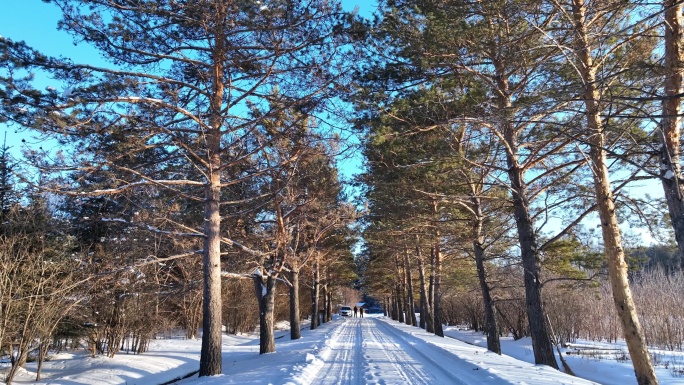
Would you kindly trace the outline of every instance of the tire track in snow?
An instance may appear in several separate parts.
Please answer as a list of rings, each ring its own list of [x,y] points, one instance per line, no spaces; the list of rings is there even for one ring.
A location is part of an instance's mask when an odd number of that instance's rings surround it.
[[[329,341],[329,352],[324,359],[324,363],[311,384],[334,384],[349,385],[372,384],[381,385],[398,384],[429,385],[441,383],[465,384],[442,366],[446,364],[430,358],[429,353],[422,352],[411,339],[388,325],[371,318],[360,319],[349,318],[337,327]]]
[[[458,377],[457,373],[454,373],[447,369],[456,358],[450,354],[445,355],[443,351],[437,347],[429,346],[424,342],[414,337],[404,333],[381,321],[375,320],[374,325],[377,329],[382,329],[384,334],[391,337],[393,340],[398,341],[404,352],[407,356],[416,358],[420,361],[423,368],[426,368],[435,379],[432,384],[440,383],[458,385],[469,385]],[[414,382],[408,382],[413,384]]]
[[[312,384],[332,385],[335,384],[363,384],[360,374],[361,364],[358,351],[361,344],[360,329],[356,320],[348,319],[336,329],[334,337],[331,340],[330,353],[326,359],[324,364]]]
[[[364,357],[369,364],[371,370],[364,376],[368,384],[404,384],[425,385],[438,383],[436,378],[429,373],[422,363],[407,353],[406,349],[400,344],[398,340],[384,331],[377,328],[377,322],[366,321],[363,324],[364,331],[369,341],[365,343],[364,349]]]

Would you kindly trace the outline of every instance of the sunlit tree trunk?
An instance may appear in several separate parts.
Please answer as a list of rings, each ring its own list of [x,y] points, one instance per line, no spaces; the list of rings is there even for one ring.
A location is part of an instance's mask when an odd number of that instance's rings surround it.
[[[435,335],[444,337],[441,304],[441,293],[440,289],[441,283],[441,272],[442,258],[441,247],[438,240],[435,245],[434,260],[435,261],[434,268],[434,276],[433,293],[434,297],[433,302],[433,322]],[[439,239],[439,234],[437,238]]]
[[[682,74],[684,64],[682,48],[682,35],[683,11],[682,3],[678,0],[664,0],[663,5],[665,10],[664,37],[665,56],[664,61],[665,70],[664,91],[662,106],[662,116],[660,124],[661,132],[660,166],[662,182],[676,241],[678,245],[680,264],[684,269],[684,186],[682,186],[682,172],[680,162],[680,142],[682,103]]]
[[[221,288],[221,217],[220,212],[221,190],[221,145],[222,109],[224,93],[224,60],[225,52],[224,41],[216,38],[216,46],[213,52],[212,81],[212,90],[210,104],[210,131],[206,133],[207,153],[207,183],[205,187],[204,220],[203,281],[203,324],[202,344],[200,358],[199,376],[208,376],[222,374],[222,311]],[[221,12],[216,12],[217,30],[222,27],[225,20]],[[218,10],[225,11],[225,7],[218,7]]]
[[[301,339],[300,311],[299,302],[299,269],[293,268],[290,275],[290,285],[289,289],[290,293],[290,334],[292,340]]]
[[[324,323],[328,322],[327,317],[327,310],[326,312],[328,295],[327,291],[328,289],[328,284],[323,284],[321,290],[321,296],[323,300],[323,307],[322,309],[318,309],[318,313],[320,313],[321,322]]]
[[[333,295],[332,290],[328,290],[327,294],[326,307],[325,311],[326,313],[326,322],[328,322],[332,321],[333,307]]]
[[[643,331],[639,322],[635,305],[629,285],[627,270],[619,225],[615,210],[614,197],[610,181],[605,150],[605,136],[602,120],[600,116],[600,95],[596,83],[596,70],[591,53],[586,26],[586,4],[584,0],[573,0],[572,9],[574,23],[577,64],[584,86],[584,99],[587,121],[587,140],[591,146],[590,155],[594,185],[605,250],[608,260],[608,267],[614,301],[634,368],[638,384],[647,385],[658,383],[647,347]]]
[[[310,330],[316,329],[319,325],[320,320],[319,315],[319,307],[320,285],[320,267],[319,256],[317,253],[314,258],[313,275],[312,299],[311,306],[311,310],[312,314]]]
[[[260,330],[260,354],[270,353],[275,352],[274,320],[275,285],[276,281],[272,276],[267,276],[265,282],[261,275],[254,275],[255,290],[259,306]]]
[[[434,296],[435,297],[434,285],[435,267],[435,248],[434,245],[431,249],[430,258],[430,274],[428,282],[428,296],[427,298],[428,308],[430,311],[428,319],[430,323],[426,325],[426,331],[430,333],[434,333],[435,329],[434,325],[435,321]]]

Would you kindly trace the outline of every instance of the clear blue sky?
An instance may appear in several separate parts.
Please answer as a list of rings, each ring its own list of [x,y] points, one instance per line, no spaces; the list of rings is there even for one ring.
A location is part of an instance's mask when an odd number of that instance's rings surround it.
[[[93,49],[82,45],[77,47],[73,43],[71,36],[61,31],[57,31],[57,23],[61,15],[59,9],[54,5],[45,3],[40,0],[0,0],[2,8],[0,15],[0,35],[15,40],[23,40],[49,55],[62,55],[68,57],[84,57],[84,55],[97,55]],[[341,0],[342,5],[345,10],[352,11],[355,7],[359,6],[359,14],[369,16],[376,8],[376,0]]]

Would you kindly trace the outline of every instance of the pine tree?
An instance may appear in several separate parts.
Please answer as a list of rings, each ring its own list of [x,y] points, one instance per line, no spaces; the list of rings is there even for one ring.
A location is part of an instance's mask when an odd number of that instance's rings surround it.
[[[620,72],[629,67],[633,61],[640,58],[633,53],[640,40],[633,37],[623,40],[617,39],[609,32],[616,31],[631,30],[629,16],[635,5],[619,1],[604,2],[575,0],[568,2],[555,4],[570,32],[567,36],[568,47],[572,47],[572,59],[577,79],[574,83],[581,95],[582,114],[587,124],[580,137],[590,146],[589,153],[595,196],[601,227],[614,301],[634,368],[638,384],[658,384],[635,306],[628,279],[624,248],[616,210],[616,205],[607,155],[611,130],[607,129],[607,119],[603,117],[603,109],[605,104],[603,87],[612,85],[612,81],[600,82],[602,76],[613,76],[611,63],[619,63]]]

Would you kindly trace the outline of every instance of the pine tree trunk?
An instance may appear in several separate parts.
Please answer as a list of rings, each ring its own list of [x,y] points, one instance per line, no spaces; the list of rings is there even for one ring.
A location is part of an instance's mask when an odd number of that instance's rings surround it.
[[[403,279],[401,284],[403,296],[402,298],[405,315],[405,319],[404,321],[406,325],[411,325],[411,319],[409,310],[410,306],[408,299],[408,289],[406,277],[406,271],[405,267],[402,267],[402,275]]]
[[[404,323],[408,323],[408,317],[405,284],[405,271],[403,268],[403,258],[400,259],[399,257],[395,256],[395,264],[397,272],[397,277],[399,277],[399,280],[397,284],[398,299],[399,309],[400,309],[399,316],[399,322]]]
[[[418,262],[418,266],[420,287],[420,304],[421,308],[420,327],[427,330],[429,329],[433,329],[432,326],[428,327],[428,324],[431,324],[432,320],[431,321],[429,306],[427,296],[424,262],[420,247],[416,245],[416,254]]]
[[[332,321],[333,307],[333,297],[332,290],[328,290],[327,296],[326,307],[326,322],[328,322]]]
[[[322,286],[321,295],[322,299],[323,297],[323,307],[322,312],[321,314],[321,309],[318,309],[318,316],[321,317],[321,322],[326,324],[327,320],[326,312],[327,302],[327,297],[328,299],[327,292],[327,284],[323,284]]]
[[[481,288],[485,315],[485,330],[487,334],[487,349],[495,353],[501,354],[501,348],[495,312],[490,292],[489,287],[486,281],[486,273],[484,265],[485,255],[484,257],[485,252],[482,246],[482,237],[473,242],[479,283]]]
[[[312,300],[312,306],[311,311],[312,313],[310,330],[315,330],[319,325],[319,311],[318,313],[319,305],[320,284],[319,263],[319,258],[317,254],[314,260],[313,275]]]
[[[260,349],[259,353],[263,354],[275,352],[274,321],[275,280],[272,276],[268,276],[264,284],[262,276],[254,275],[255,293],[259,304],[260,326]]]
[[[684,187],[682,183],[682,172],[680,162],[680,141],[682,104],[682,70],[684,63],[682,48],[682,25],[684,21],[682,15],[682,4],[677,0],[662,0],[665,11],[665,44],[665,67],[666,75],[664,83],[664,99],[662,103],[661,136],[660,163],[661,179],[678,248],[680,260],[680,265],[684,270]]]
[[[484,251],[481,246],[481,244],[476,244],[475,249],[476,261],[478,276],[483,297],[483,304],[485,312],[485,328],[487,335],[487,349],[495,353],[501,354],[501,348],[495,312],[490,292],[489,287],[486,281],[486,274],[484,266]]]
[[[512,106],[507,75],[502,67],[501,63],[494,62],[497,73],[497,86],[501,95],[498,101],[498,107],[502,114],[499,130],[502,132],[507,145],[507,164],[515,218],[521,252],[522,266],[524,270],[524,280],[527,315],[535,360],[535,364],[542,364],[558,369],[550,335],[547,329],[546,316],[543,308],[540,277],[541,271],[541,264],[537,237],[530,211],[530,205],[524,178],[525,170],[520,166],[518,156],[518,134],[513,124]]]
[[[397,297],[396,286],[392,293],[392,301],[391,316],[392,320],[393,320],[397,321],[399,318],[399,314],[397,301]]]
[[[435,320],[434,315],[434,285],[435,249],[436,248],[432,247],[430,257],[430,275],[428,283],[428,295],[427,299],[428,307],[427,307],[429,311],[427,320],[426,331],[430,333],[434,333],[435,331],[434,324]]]
[[[405,312],[404,314],[405,308],[404,309],[403,299],[404,295],[403,294],[402,285],[397,283],[396,288],[397,306],[398,322],[403,323],[405,322]]]
[[[290,291],[290,328],[291,340],[301,339],[300,311],[299,302],[299,270],[295,269],[292,269],[290,283],[291,285],[289,289]]]
[[[221,137],[223,96],[225,92],[223,79],[225,75],[223,62],[225,53],[224,41],[216,38],[216,46],[213,51],[212,82],[212,89],[210,105],[210,129],[205,138],[207,145],[207,168],[206,173],[208,180],[205,189],[204,220],[203,279],[203,330],[200,360],[199,377],[217,375],[222,374],[222,314],[221,281],[221,219],[220,212],[222,163],[221,158]],[[221,28],[225,20],[220,11],[216,16],[217,28]]]
[[[483,229],[483,218],[481,202],[477,196],[473,195],[471,200],[476,218],[473,222],[473,244],[477,273],[482,295],[485,314],[485,330],[487,334],[487,349],[501,355],[501,348],[497,324],[495,311],[489,287],[486,280],[485,261],[485,255]]]
[[[442,261],[441,248],[439,242],[439,234],[437,234],[437,243],[435,244],[434,267],[434,287],[433,292],[434,296],[433,303],[433,320],[434,332],[436,336],[444,337],[441,304],[441,295],[440,291],[441,281],[441,265]]]
[[[407,289],[408,303],[407,310],[410,316],[406,318],[410,321],[410,325],[417,326],[417,321],[415,313],[415,303],[413,293],[413,287],[411,269],[409,254],[408,248],[405,251],[405,262],[404,260],[406,275]]]
[[[596,71],[591,54],[591,48],[588,41],[585,20],[585,4],[583,0],[573,0],[573,12],[578,63],[584,86],[584,100],[586,111],[588,131],[588,141],[591,146],[590,155],[594,181],[594,185],[606,254],[608,259],[608,267],[614,301],[634,368],[638,385],[650,385],[658,383],[648,350],[643,332],[639,322],[628,279],[627,270],[619,225],[615,211],[613,191],[610,183],[605,150],[605,139],[599,104],[600,96],[596,84]]]
[[[218,153],[218,132],[211,137],[210,143],[215,140],[216,157],[212,157],[212,163],[216,165],[216,171],[210,175],[210,184],[206,187],[205,222],[205,236],[203,259],[204,280],[203,301],[203,329],[199,376],[208,376],[221,374],[222,354],[222,318],[221,282],[220,237],[220,214],[219,210],[220,192],[220,177]]]
[[[527,317],[531,335],[534,355],[536,364],[543,364],[559,369],[554,355],[552,342],[546,324],[542,301],[541,288],[541,266],[537,238],[529,211],[529,203],[525,194],[524,184],[520,169],[515,162],[510,161],[509,173],[512,183],[515,216],[520,243],[522,264],[524,271],[524,281],[526,300]]]

